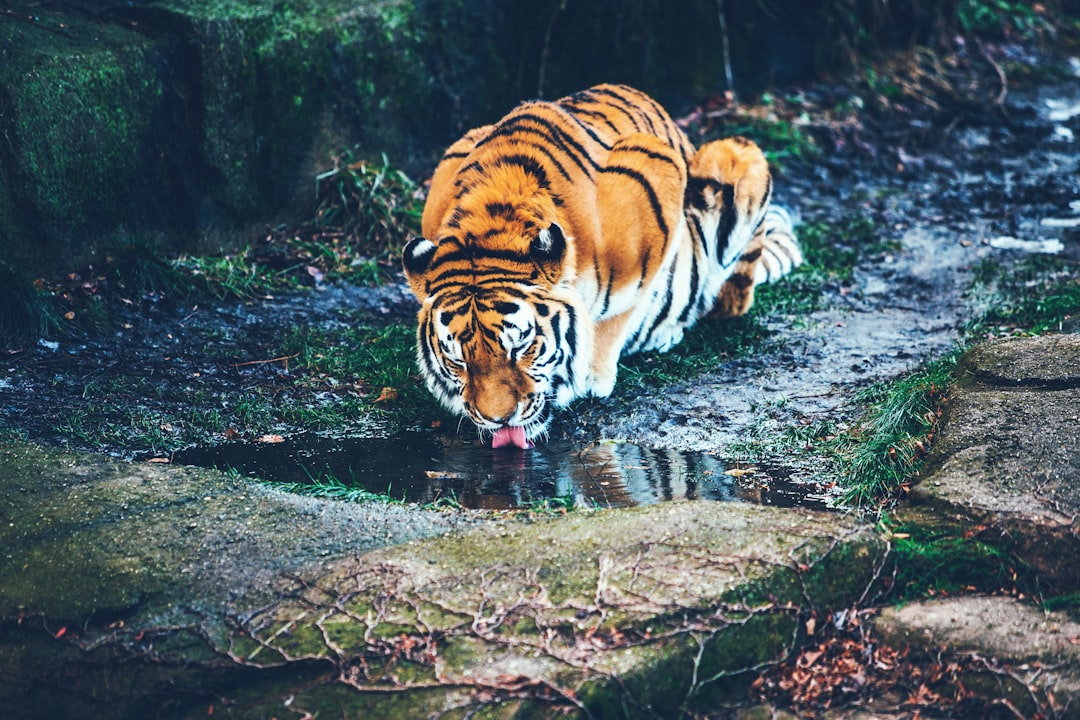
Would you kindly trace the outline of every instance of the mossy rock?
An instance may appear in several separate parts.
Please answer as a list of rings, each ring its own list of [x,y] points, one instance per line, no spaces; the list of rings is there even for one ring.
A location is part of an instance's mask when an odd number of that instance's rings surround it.
[[[757,668],[785,657],[802,641],[800,612],[852,606],[865,596],[888,562],[886,551],[871,532],[833,515],[729,504],[687,502],[613,511],[583,512],[521,524],[500,524],[376,552],[343,564],[303,590],[251,617],[245,631],[260,644],[247,659],[268,665],[322,659],[340,666],[344,682],[359,691],[356,698],[443,687],[446,693],[427,712],[453,707],[474,710],[480,705],[517,717],[530,717],[537,707],[608,717],[634,717],[639,712],[668,717],[740,699]]]
[[[910,506],[899,508],[899,521],[924,524],[926,514],[955,526],[954,535],[969,537],[1014,558],[1016,567],[1026,568],[1046,594],[1075,592],[1080,586],[1080,568],[1073,560],[1080,551],[1074,520],[1080,510],[1080,468],[1074,460],[1080,452],[1080,436],[1076,431],[1080,408],[1080,335],[1064,335],[1009,339],[976,346],[959,359],[957,384],[949,390],[945,413],[920,481],[909,495]]]
[[[160,717],[205,717],[211,705],[244,719],[283,713],[283,701],[312,714],[411,717],[447,712],[447,716],[542,717],[557,709],[606,717],[630,716],[643,707],[668,717],[742,696],[755,668],[785,657],[802,641],[803,615],[849,607],[864,598],[892,560],[875,532],[839,515],[709,502],[676,502],[635,509],[572,512],[564,517],[504,516],[477,526],[472,514],[429,512],[395,504],[360,505],[297,497],[214,472],[146,463],[129,463],[9,443],[0,447],[0,544],[0,701],[13,717],[144,717],[153,707]],[[447,534],[376,549],[407,536]]]

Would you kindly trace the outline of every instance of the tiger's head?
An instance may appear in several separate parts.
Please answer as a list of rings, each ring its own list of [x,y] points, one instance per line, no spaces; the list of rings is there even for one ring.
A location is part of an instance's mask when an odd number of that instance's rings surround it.
[[[574,288],[574,248],[555,218],[555,207],[550,197],[526,192],[508,192],[506,183],[495,182],[463,194],[438,228],[436,239],[414,238],[403,251],[403,265],[412,290],[422,304],[418,314],[417,354],[420,370],[430,390],[449,409],[472,420],[482,433],[491,433],[493,445],[531,446],[533,439],[547,431],[552,406],[563,406],[582,393],[588,372],[592,340],[591,324]]]

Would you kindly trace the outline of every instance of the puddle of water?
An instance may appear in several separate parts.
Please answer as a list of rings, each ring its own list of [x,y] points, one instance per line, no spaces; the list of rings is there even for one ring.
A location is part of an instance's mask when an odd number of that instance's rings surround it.
[[[543,443],[528,452],[492,448],[481,443],[410,432],[388,439],[348,439],[303,435],[277,443],[231,443],[176,452],[172,462],[236,471],[243,475],[281,482],[305,482],[332,477],[353,487],[411,502],[427,503],[448,497],[468,508],[511,509],[555,498],[573,498],[576,506],[625,507],[678,499],[703,499],[825,509],[826,503],[816,486],[790,481],[786,471],[761,467],[730,466],[708,453],[650,449],[627,443],[605,443],[584,448],[565,442]]]

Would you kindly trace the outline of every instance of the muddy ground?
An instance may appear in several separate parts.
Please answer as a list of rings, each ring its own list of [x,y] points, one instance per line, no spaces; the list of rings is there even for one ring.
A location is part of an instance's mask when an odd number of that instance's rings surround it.
[[[856,414],[856,390],[895,377],[971,339],[968,327],[994,298],[972,284],[989,266],[1012,266],[1028,252],[1059,249],[1058,254],[1080,258],[1080,148],[1080,62],[1041,69],[1031,58],[1022,58],[1023,76],[1003,88],[975,83],[949,112],[909,98],[889,109],[859,110],[850,86],[818,86],[792,92],[775,108],[816,143],[817,151],[778,165],[776,201],[794,210],[802,223],[830,226],[824,252],[855,256],[854,270],[813,286],[815,310],[765,302],[749,321],[756,335],[750,351],[732,349],[707,370],[688,377],[655,379],[669,356],[655,355],[630,360],[611,399],[581,401],[560,415],[545,446],[523,457],[493,455],[468,428],[423,405],[411,415],[384,411],[394,400],[351,413],[322,415],[317,411],[381,391],[359,376],[326,377],[279,354],[296,328],[408,327],[417,307],[399,277],[377,288],[338,283],[243,300],[178,301],[155,293],[110,299],[109,330],[9,348],[0,357],[0,431],[33,441],[135,458],[233,467],[240,473],[295,483],[332,476],[393,497],[422,502],[449,498],[468,507],[512,507],[565,496],[602,506],[639,504],[677,497],[705,497],[785,504],[825,504],[834,491],[803,462],[776,452],[766,459],[746,444],[767,448],[789,429],[828,419],[842,424]],[[865,232],[845,236],[843,229],[857,226]],[[699,332],[724,335],[724,325]]]

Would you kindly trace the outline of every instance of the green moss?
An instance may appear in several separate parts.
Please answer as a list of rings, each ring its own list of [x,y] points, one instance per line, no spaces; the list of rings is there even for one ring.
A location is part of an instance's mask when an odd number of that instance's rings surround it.
[[[424,425],[450,420],[445,412],[430,395],[417,376],[415,356],[415,329],[402,325],[390,325],[383,328],[359,327],[349,325],[328,329],[296,328],[278,349],[279,355],[294,357],[294,366],[314,376],[324,374],[337,378],[341,382],[358,383],[364,390],[365,396],[357,408],[368,414],[375,412],[403,425],[420,423]],[[332,425],[341,421],[333,408],[324,408],[329,414],[326,421]],[[317,426],[319,419],[309,417]]]
[[[952,593],[962,590],[977,590],[983,592],[993,592],[1017,587],[1017,568],[1023,571],[1022,565],[1005,550],[988,543],[975,532],[963,528],[930,526],[923,524],[898,524],[887,518],[882,524],[887,536],[893,544],[897,559],[897,569],[894,593],[901,600]],[[1021,580],[1021,586],[1031,591],[1031,577]]]
[[[106,30],[106,39],[95,48],[72,54],[60,48],[46,49],[31,58],[23,57],[17,88],[9,88],[14,122],[12,129],[19,147],[18,172],[27,180],[22,186],[23,200],[30,202],[55,230],[99,232],[100,224],[112,225],[120,214],[143,210],[135,178],[144,173],[151,119],[162,102],[162,88],[151,68],[155,62],[153,46],[147,42],[110,42],[116,31]]]

